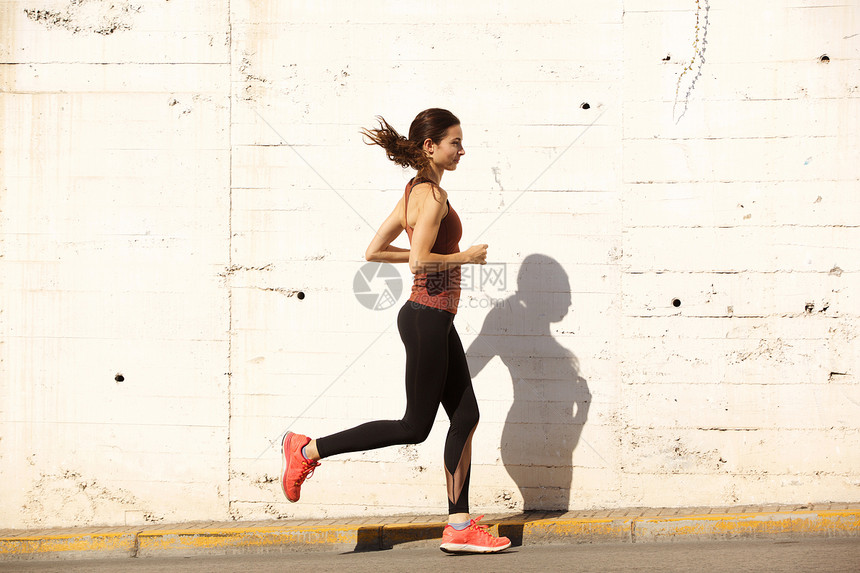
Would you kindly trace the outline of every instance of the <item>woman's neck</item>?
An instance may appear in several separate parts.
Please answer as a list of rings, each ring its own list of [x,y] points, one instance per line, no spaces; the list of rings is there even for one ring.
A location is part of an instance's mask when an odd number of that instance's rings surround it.
[[[431,164],[428,169],[421,172],[416,175],[418,176],[431,181],[437,185],[440,185],[442,176],[445,171],[433,164]]]

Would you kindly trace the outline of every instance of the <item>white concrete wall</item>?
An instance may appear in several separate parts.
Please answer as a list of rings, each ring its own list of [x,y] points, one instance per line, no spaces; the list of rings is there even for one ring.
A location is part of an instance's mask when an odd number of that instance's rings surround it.
[[[691,49],[689,2],[625,2],[623,227],[621,436],[622,496],[631,505],[720,504],[837,499],[858,497],[860,457],[857,321],[858,251],[860,240],[858,191],[858,68],[857,4],[814,2],[711,2],[711,10],[700,18],[698,49]],[[692,63],[691,68],[678,84],[678,66]],[[826,53],[830,63],[818,61]]]
[[[0,170],[0,278],[2,296],[0,342],[0,523],[12,527],[102,523],[142,523],[146,521],[223,517],[228,503],[229,304],[230,146],[228,11],[209,2],[83,2],[2,2],[0,117],[3,137]]]
[[[475,438],[472,496],[474,511],[860,500],[860,392],[857,379],[858,277],[858,64],[857,5],[806,0],[543,2],[384,2],[118,2],[50,0],[0,2],[0,287],[0,527],[445,512],[441,451],[446,427],[444,412],[426,443],[341,456],[324,461],[297,505],[285,502],[278,486],[279,448],[272,444],[286,427],[318,437],[367,420],[403,415],[403,354],[395,323],[398,307],[370,311],[352,294],[367,242],[399,197],[409,176],[362,142],[358,130],[380,114],[405,131],[416,112],[431,106],[448,107],[463,120],[467,156],[443,182],[465,224],[461,247],[489,242],[491,266],[507,280],[467,292],[455,323],[467,348],[483,417]]]

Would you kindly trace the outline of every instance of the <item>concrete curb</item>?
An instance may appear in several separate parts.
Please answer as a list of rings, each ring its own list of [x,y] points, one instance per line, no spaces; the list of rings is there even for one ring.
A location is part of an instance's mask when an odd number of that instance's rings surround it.
[[[499,524],[499,533],[514,539],[521,530],[523,543],[584,542],[665,542],[795,537],[843,537],[860,536],[860,510],[837,510],[832,511],[802,511],[723,514],[694,514],[675,516],[642,516],[590,519],[572,519],[542,520],[531,522],[506,522]]]
[[[198,527],[155,528],[135,531],[130,528],[118,531],[45,534],[0,536],[0,560],[171,556],[207,554],[312,551],[352,551],[388,549],[398,546],[437,546],[445,523],[438,521],[423,523],[366,523],[358,525],[278,525],[274,522],[263,525],[214,524]],[[565,515],[550,517],[540,514],[490,518],[483,520],[493,533],[508,536],[515,546],[523,544],[623,542],[668,542],[743,539],[779,539],[805,537],[860,537],[860,509],[841,510],[808,510],[730,513],[691,513],[687,515],[642,515],[570,518]]]

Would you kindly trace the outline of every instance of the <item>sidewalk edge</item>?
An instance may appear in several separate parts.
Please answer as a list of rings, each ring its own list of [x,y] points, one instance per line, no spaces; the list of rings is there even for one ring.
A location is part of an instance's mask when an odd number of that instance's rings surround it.
[[[444,525],[441,521],[431,523],[306,526],[171,528],[100,533],[0,537],[0,561],[27,559],[132,557],[273,551],[370,550],[391,548],[403,544],[437,545]],[[493,533],[511,538],[513,545],[550,543],[657,542],[814,537],[860,537],[860,510],[810,510],[806,511],[608,517],[592,518],[548,518],[544,519],[504,518],[487,522]]]

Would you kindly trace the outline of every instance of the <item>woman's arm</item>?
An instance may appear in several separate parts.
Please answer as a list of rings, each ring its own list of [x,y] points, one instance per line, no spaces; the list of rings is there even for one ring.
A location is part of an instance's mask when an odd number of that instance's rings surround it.
[[[430,188],[430,184],[420,184],[413,189],[413,193],[422,187],[426,187],[418,192],[425,193],[414,229],[408,260],[411,272],[416,273],[438,272],[465,264],[486,264],[487,244],[475,245],[464,251],[447,255],[432,253],[431,249],[435,243],[441,221],[445,214],[447,195],[443,190],[437,188],[437,192]]]
[[[375,262],[404,263],[409,261],[409,249],[404,249],[390,245],[401,233],[403,229],[401,221],[401,208],[402,198],[398,204],[389,216],[388,216],[374,236],[365,253],[366,260]]]

